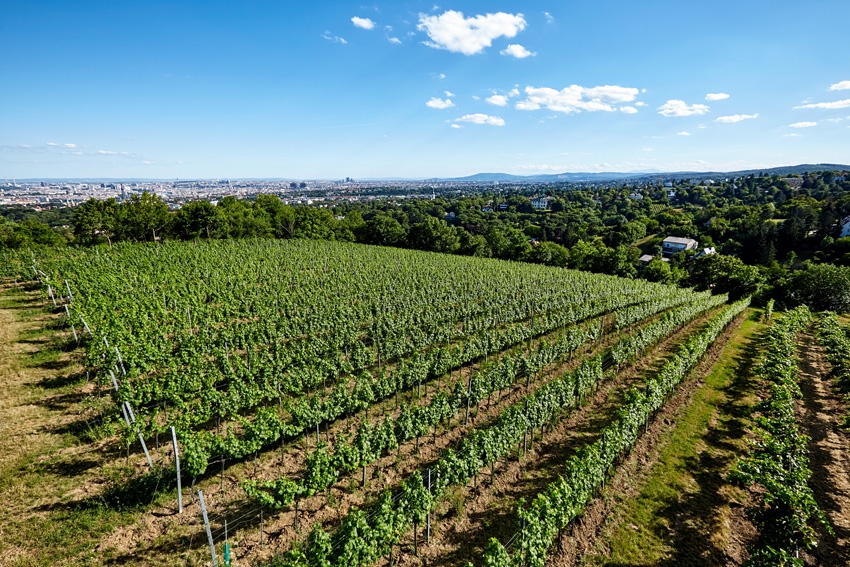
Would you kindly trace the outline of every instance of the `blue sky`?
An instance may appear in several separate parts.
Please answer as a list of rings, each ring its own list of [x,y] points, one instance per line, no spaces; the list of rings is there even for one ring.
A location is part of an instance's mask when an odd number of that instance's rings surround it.
[[[5,0],[0,6],[0,174],[10,178],[55,177],[232,178],[273,177],[312,179],[457,176],[487,171],[526,174],[570,171],[725,170],[816,162],[850,163],[850,1],[655,1],[383,3],[331,2],[52,2]]]

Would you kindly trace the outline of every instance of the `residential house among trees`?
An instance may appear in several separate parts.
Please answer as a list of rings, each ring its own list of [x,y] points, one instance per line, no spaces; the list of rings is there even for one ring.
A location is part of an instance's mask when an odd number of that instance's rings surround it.
[[[696,250],[698,243],[696,240],[688,238],[674,237],[667,237],[662,242],[662,251],[664,255],[671,256],[678,252],[683,252],[689,250]]]

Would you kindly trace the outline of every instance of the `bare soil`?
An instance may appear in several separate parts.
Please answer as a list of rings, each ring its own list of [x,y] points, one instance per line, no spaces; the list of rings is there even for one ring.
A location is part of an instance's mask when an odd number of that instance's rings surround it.
[[[807,565],[845,567],[850,565],[850,433],[845,429],[838,428],[848,410],[846,401],[835,391],[830,375],[831,367],[826,359],[824,351],[815,337],[807,333],[800,336],[798,345],[800,387],[804,397],[796,405],[797,419],[803,433],[810,437],[808,447],[812,476],[810,482],[816,500],[828,518],[835,533],[834,537],[819,526],[819,546],[808,552]]]
[[[483,470],[473,486],[457,487],[437,509],[432,530],[432,542],[428,545],[420,545],[418,557],[413,555],[413,534],[408,534],[395,558],[396,565],[461,565],[468,561],[478,561],[487,542],[491,536],[505,542],[519,529],[516,511],[517,501],[521,498],[530,499],[558,476],[564,464],[577,448],[594,441],[601,429],[610,422],[616,409],[621,406],[623,394],[647,373],[658,367],[671,351],[708,318],[709,314],[705,314],[682,328],[680,332],[665,339],[635,365],[623,369],[614,379],[607,381],[586,401],[584,406],[570,413],[538,439],[529,438],[529,451],[525,456],[517,446],[518,459],[513,457],[499,463],[492,479],[489,470]]]

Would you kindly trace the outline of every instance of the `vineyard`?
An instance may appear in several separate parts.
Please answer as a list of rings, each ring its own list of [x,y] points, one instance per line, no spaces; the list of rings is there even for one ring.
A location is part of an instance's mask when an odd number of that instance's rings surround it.
[[[564,561],[563,542],[652,428],[675,426],[666,416],[692,388],[697,370],[718,355],[738,324],[754,313],[748,301],[634,280],[533,265],[333,242],[261,240],[119,245],[4,258],[4,291],[38,303],[53,334],[62,337],[62,355],[79,370],[67,388],[75,401],[67,429],[92,456],[91,481],[73,509],[94,508],[115,513],[98,544],[110,562],[159,565],[265,565],[295,567],[393,565],[541,566]],[[816,547],[821,533],[842,541],[845,532],[819,504],[807,455],[808,437],[794,426],[795,401],[803,398],[794,365],[797,336],[810,327],[829,359],[835,387],[847,391],[850,345],[842,320],[832,314],[817,316],[802,308],[764,324],[761,362],[751,371],[760,379],[751,447],[729,471],[729,481],[747,492],[752,565],[796,564]]]

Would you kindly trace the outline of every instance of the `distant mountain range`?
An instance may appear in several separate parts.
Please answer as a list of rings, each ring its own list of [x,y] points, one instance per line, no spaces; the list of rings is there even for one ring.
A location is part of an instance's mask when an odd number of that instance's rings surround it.
[[[801,164],[801,165],[745,170],[729,172],[662,172],[658,171],[636,172],[568,172],[557,174],[542,174],[523,176],[501,173],[480,173],[464,177],[441,179],[437,180],[443,182],[509,182],[517,183],[540,182],[557,182],[590,183],[631,180],[654,179],[676,180],[681,179],[719,177],[717,178],[740,177],[754,174],[783,175],[802,174],[807,172],[832,170],[843,171],[850,171],[850,165],[832,164]]]
[[[725,172],[710,171],[706,172],[685,171],[681,172],[646,171],[638,172],[567,172],[556,174],[540,174],[524,176],[501,173],[480,173],[463,177],[449,178],[435,178],[367,177],[357,180],[372,182],[405,182],[409,183],[446,182],[553,183],[560,182],[583,183],[595,183],[652,180],[662,179],[666,180],[724,178],[740,177],[752,174],[787,175],[818,171],[850,171],[850,165],[832,164],[803,164],[799,165]],[[114,183],[178,181],[171,179],[114,178],[29,178],[17,180],[21,182],[36,182],[40,181],[61,182]],[[264,181],[287,182],[297,178],[242,178],[232,177],[233,181],[247,181],[260,182]],[[208,180],[203,178],[192,178],[181,182]]]

